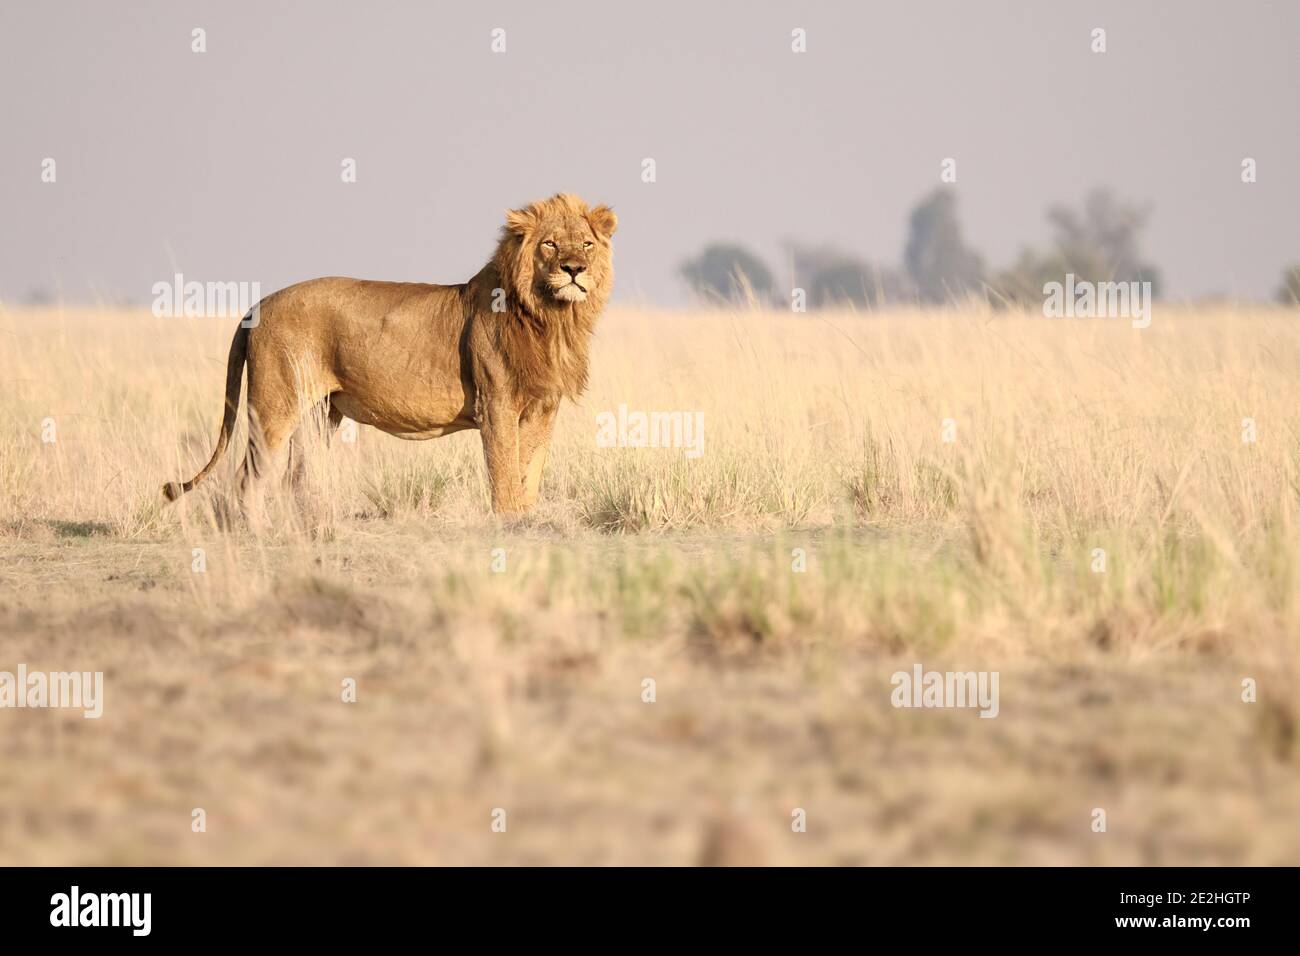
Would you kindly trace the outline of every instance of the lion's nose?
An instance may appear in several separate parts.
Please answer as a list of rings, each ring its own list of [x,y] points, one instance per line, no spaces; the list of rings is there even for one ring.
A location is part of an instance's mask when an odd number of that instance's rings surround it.
[[[584,266],[577,263],[568,263],[561,266],[562,270],[572,278],[576,278],[576,276],[586,270]]]

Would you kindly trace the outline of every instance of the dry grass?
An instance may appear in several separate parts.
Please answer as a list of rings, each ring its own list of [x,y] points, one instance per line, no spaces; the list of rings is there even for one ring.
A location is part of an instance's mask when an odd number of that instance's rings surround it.
[[[60,711],[0,711],[0,863],[293,862],[1300,863],[1293,809],[1300,794],[1297,495],[1300,490],[1300,314],[1157,308],[1152,326],[958,312],[884,317],[614,311],[601,326],[587,398],[562,410],[539,511],[511,528],[488,516],[479,442],[473,433],[413,445],[361,428],[356,443],[309,448],[306,486],[276,492],[254,528],[229,505],[229,466],[178,506],[163,507],[159,484],[192,475],[212,449],[231,322],[96,312],[0,313],[0,666],[106,671],[106,715],[98,722]],[[889,676],[912,665],[1002,672],[1001,715],[892,709]],[[617,409],[704,412],[705,453],[597,447],[595,415]],[[1242,677],[1259,680],[1259,703],[1241,702]],[[190,833],[191,808],[208,811],[208,833]],[[1108,833],[1090,831],[1092,808],[1108,810]],[[345,677],[358,680],[358,703],[339,701]],[[794,807],[808,811],[808,833],[790,832]],[[494,807],[508,810],[508,832],[490,831]],[[657,702],[641,702],[644,678],[656,680]]]

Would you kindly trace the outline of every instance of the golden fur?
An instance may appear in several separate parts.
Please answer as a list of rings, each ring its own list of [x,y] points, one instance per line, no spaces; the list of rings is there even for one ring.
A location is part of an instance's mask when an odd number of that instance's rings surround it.
[[[335,427],[344,415],[402,438],[426,439],[473,427],[481,430],[494,510],[508,514],[527,509],[535,503],[555,415],[562,398],[577,398],[587,384],[589,340],[613,283],[611,239],[618,221],[608,206],[589,207],[574,195],[561,194],[509,213],[493,258],[467,283],[448,286],[324,277],[289,287],[265,298],[237,329],[228,357],[225,413],[212,459],[189,483],[164,485],[164,495],[172,501],[201,481],[220,459],[233,433],[244,365],[248,372],[249,445],[241,474],[241,489],[265,470],[268,458],[293,439],[304,409],[321,404]]]

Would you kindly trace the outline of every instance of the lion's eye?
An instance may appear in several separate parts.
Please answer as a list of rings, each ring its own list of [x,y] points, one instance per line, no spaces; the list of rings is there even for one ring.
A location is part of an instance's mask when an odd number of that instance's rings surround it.
[[[594,244],[593,242],[588,240],[589,241],[584,241],[584,248],[591,248]]]
[[[551,240],[547,240],[543,243],[543,247],[556,248],[556,243]]]

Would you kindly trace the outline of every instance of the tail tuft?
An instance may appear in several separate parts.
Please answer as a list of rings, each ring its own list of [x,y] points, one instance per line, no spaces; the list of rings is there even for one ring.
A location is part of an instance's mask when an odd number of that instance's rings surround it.
[[[172,482],[167,482],[162,487],[162,493],[165,499],[170,502],[174,502],[183,494],[184,490],[180,484]]]

